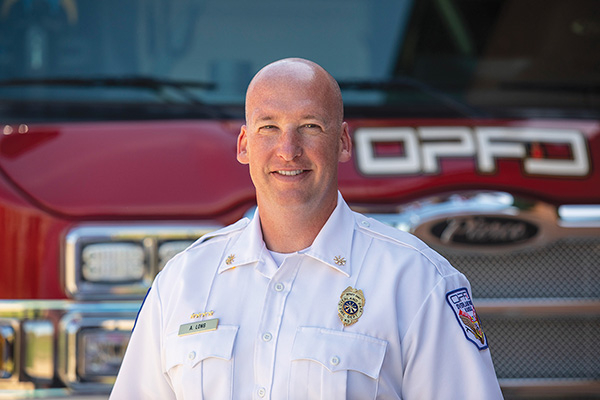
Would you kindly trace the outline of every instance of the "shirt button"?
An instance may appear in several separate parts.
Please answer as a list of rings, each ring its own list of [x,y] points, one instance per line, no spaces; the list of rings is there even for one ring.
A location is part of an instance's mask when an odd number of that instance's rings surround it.
[[[339,364],[340,360],[339,357],[335,356],[332,356],[330,360],[330,364],[335,366]]]
[[[272,334],[268,332],[266,333],[264,333],[262,337],[263,341],[268,342],[272,339]]]
[[[279,292],[283,291],[284,289],[284,285],[281,283],[277,283],[275,286],[275,290]]]
[[[363,226],[368,227],[370,226],[370,223],[368,221],[364,220],[361,222]]]
[[[196,355],[195,351],[192,351],[188,353],[188,359],[191,360],[195,359]]]
[[[266,395],[266,389],[262,387],[257,390],[257,392],[258,396],[262,398],[263,397]]]

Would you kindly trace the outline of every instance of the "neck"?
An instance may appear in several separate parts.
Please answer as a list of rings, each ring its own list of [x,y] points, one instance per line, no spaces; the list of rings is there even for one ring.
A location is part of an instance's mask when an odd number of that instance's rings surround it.
[[[285,253],[291,253],[310,247],[333,211],[337,204],[337,196],[335,201],[327,207],[314,208],[307,210],[308,207],[300,206],[296,207],[271,205],[264,205],[259,201],[259,210],[263,239],[268,249],[276,252]]]

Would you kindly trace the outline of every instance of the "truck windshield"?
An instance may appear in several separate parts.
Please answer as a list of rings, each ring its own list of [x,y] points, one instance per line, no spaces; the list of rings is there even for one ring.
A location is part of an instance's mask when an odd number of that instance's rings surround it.
[[[382,115],[533,116],[597,118],[600,107],[600,52],[596,51],[600,36],[600,3],[596,0],[377,0],[253,0],[202,1],[198,0],[3,0],[0,9],[0,119],[19,114],[31,115],[36,110],[60,107],[63,117],[85,105],[93,106],[97,117],[104,107],[135,107],[165,105],[164,110],[176,109],[179,117],[200,108],[229,110],[221,113],[204,112],[203,117],[222,116],[242,117],[245,88],[254,73],[269,62],[284,57],[305,57],[320,63],[340,82],[347,108],[354,115],[377,113]]]

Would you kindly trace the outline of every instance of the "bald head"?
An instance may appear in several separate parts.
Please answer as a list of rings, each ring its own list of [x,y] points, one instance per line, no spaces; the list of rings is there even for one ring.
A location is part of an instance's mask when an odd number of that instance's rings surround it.
[[[337,205],[338,193],[338,164],[351,159],[352,144],[347,123],[343,121],[343,107],[341,93],[336,81],[322,67],[308,60],[294,58],[281,60],[268,65],[259,71],[249,85],[246,97],[246,124],[241,127],[237,143],[237,161],[248,165],[251,178],[255,186],[264,240],[270,250],[282,252],[298,251],[310,245]]]
[[[249,113],[252,108],[253,100],[257,97],[263,96],[273,89],[292,90],[298,92],[304,92],[310,97],[320,98],[329,113],[333,123],[340,125],[343,119],[343,103],[340,89],[335,79],[321,66],[309,60],[298,58],[287,58],[269,64],[261,69],[254,77],[250,83],[246,95],[246,122],[251,117]]]

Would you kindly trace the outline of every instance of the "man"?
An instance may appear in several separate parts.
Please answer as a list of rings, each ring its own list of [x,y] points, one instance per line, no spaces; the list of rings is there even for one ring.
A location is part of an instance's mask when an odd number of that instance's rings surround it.
[[[350,211],[337,189],[338,163],[350,160],[352,146],[338,85],[322,67],[303,59],[284,59],[266,66],[251,81],[246,96],[246,124],[241,128],[237,148],[237,159],[248,166],[256,191],[258,208],[253,220],[246,219],[203,238],[173,259],[156,279],[141,310],[111,398],[115,399],[444,399],[495,399],[502,398],[484,335],[471,302],[469,284],[465,277],[415,237]]]

